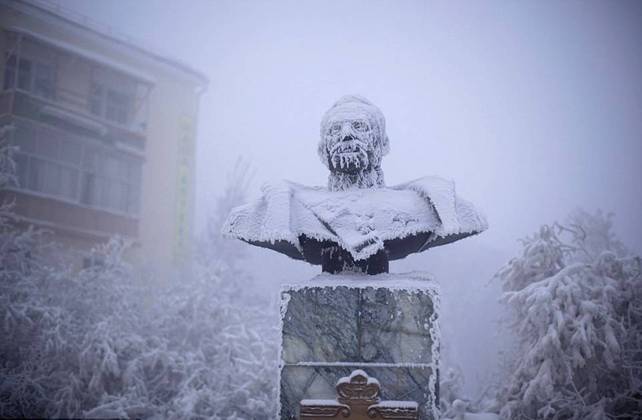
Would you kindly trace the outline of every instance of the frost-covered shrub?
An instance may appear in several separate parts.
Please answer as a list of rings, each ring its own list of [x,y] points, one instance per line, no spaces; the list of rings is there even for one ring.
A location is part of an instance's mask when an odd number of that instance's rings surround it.
[[[171,312],[157,323],[158,336],[166,339],[165,346],[172,353],[188,352],[182,363],[187,363],[190,372],[174,387],[178,392],[171,402],[164,409],[163,417],[182,418],[193,417],[197,414],[210,418],[271,418],[275,410],[276,352],[276,315],[279,311],[268,302],[250,301],[244,297],[239,284],[233,279],[218,279],[204,270],[189,283],[182,283],[166,292],[165,303],[157,309],[170,308]]]
[[[578,211],[571,216],[568,223],[542,227],[538,233],[524,240],[522,255],[512,260],[498,272],[505,291],[503,299],[513,313],[512,329],[520,341],[510,374],[500,394],[501,414],[504,418],[601,419],[609,417],[634,418],[641,415],[642,333],[642,282],[640,274],[640,258],[629,254],[611,232],[611,216]]]
[[[55,417],[193,419],[269,419],[275,411],[277,309],[272,302],[247,295],[235,274],[240,275],[238,255],[226,252],[224,265],[213,248],[190,275],[184,276],[167,286],[148,278],[142,278],[125,260],[126,243],[116,238],[93,250],[90,260],[99,262],[81,271],[63,263],[54,265],[42,257],[43,251],[54,252],[37,231],[16,228],[11,211],[8,203],[0,213],[0,380],[0,417]],[[212,246],[212,242],[204,241],[202,246]],[[4,179],[11,179],[9,171]]]
[[[440,376],[439,392],[440,404],[440,415],[442,420],[466,420],[470,419],[489,420],[497,420],[498,418],[495,413],[484,412],[486,408],[491,407],[494,401],[491,394],[492,387],[490,385],[475,399],[468,398],[463,395],[462,390],[465,379],[463,372],[459,366],[456,365],[447,369]]]
[[[182,279],[176,286],[159,289],[139,281],[122,259],[123,242],[113,241],[94,252],[104,264],[75,272],[70,269],[50,268],[36,259],[25,265],[28,269],[2,270],[0,309],[3,337],[11,338],[0,342],[0,417],[145,417],[168,418],[270,418],[274,410],[276,366],[276,322],[265,314],[278,311],[267,302],[247,301],[237,283],[206,274],[205,268],[197,275]],[[22,234],[15,237],[17,242],[23,239]]]
[[[463,372],[459,366],[455,366],[447,369],[445,372],[440,375],[439,392],[440,404],[440,411],[442,416],[453,416],[453,403],[460,398],[462,392],[462,388],[464,380]]]

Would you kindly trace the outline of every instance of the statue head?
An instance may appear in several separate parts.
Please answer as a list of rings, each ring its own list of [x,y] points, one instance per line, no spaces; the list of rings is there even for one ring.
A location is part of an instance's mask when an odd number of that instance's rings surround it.
[[[382,158],[389,150],[389,142],[385,129],[385,119],[381,111],[374,104],[362,97],[354,95],[348,95],[339,99],[325,114],[321,122],[321,138],[318,148],[318,152],[322,162],[330,169],[329,184],[329,190],[343,190],[351,188],[366,188],[384,185],[383,172],[380,167]]]

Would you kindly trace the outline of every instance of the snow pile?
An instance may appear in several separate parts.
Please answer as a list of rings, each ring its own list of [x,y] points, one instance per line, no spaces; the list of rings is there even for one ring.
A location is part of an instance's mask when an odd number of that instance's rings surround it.
[[[396,244],[401,249],[408,249],[404,254],[395,254],[397,258],[402,258],[413,252],[418,252],[481,232],[487,228],[486,220],[472,205],[457,196],[452,182],[436,177],[426,177],[399,186],[390,188],[358,189],[331,192],[322,188],[308,187],[285,181],[279,184],[263,186],[263,195],[259,200],[234,209],[222,229],[225,234],[258,245],[274,249],[296,259],[320,261],[321,257],[302,254],[301,237],[336,243],[349,252],[355,260],[363,260],[386,248],[386,241],[409,239],[405,245]],[[422,233],[429,234],[427,241],[414,245],[410,244],[411,236]]]
[[[385,400],[378,403],[373,406],[374,407],[388,408],[407,409],[411,409],[418,410],[418,405],[416,402],[412,401]]]
[[[522,255],[510,261],[498,274],[505,289],[504,300],[513,312],[513,331],[519,339],[519,345],[499,396],[502,418],[585,418],[598,419],[631,416],[626,419],[641,416],[642,362],[642,288],[640,272],[640,258],[631,256],[611,233],[611,216],[578,212],[564,225],[544,226],[537,234],[525,239]]]
[[[348,376],[342,377],[337,381],[337,385],[342,384],[348,384],[354,382],[361,384],[370,385],[376,385],[380,388],[380,384],[377,379],[373,377],[369,377],[366,372],[361,369],[356,369]],[[361,378],[367,379],[364,383]]]

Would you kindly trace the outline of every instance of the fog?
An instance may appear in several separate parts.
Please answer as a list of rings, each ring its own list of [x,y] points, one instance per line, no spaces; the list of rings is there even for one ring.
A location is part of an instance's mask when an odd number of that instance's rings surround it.
[[[537,230],[540,225],[563,219],[576,207],[616,213],[614,231],[636,254],[642,253],[642,164],[642,2],[578,2],[275,1],[103,1],[67,0],[60,3],[204,72],[211,82],[202,98],[198,131],[196,230],[201,229],[238,156],[249,161],[255,174],[249,196],[257,196],[263,181],[287,179],[308,185],[325,185],[328,173],[316,154],[321,115],[340,96],[357,92],[379,105],[386,117],[392,152],[382,160],[388,185],[434,174],[455,180],[459,194],[476,204],[487,216],[491,228],[479,236],[392,264],[391,271],[427,270],[442,283],[447,359],[465,367],[468,391],[474,394],[497,354],[495,323],[499,288],[490,280],[499,267],[519,251],[517,240]],[[303,280],[320,270],[261,249],[252,253],[254,274],[270,291],[283,281]]]

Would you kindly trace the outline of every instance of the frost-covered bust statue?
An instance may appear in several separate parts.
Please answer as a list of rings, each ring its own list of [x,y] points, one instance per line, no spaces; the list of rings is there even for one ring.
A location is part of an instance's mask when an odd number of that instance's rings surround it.
[[[367,99],[357,96],[344,96],[327,111],[321,122],[321,140],[317,149],[321,160],[330,170],[328,188],[303,186],[289,181],[264,185],[262,197],[256,201],[233,209],[223,229],[224,233],[255,245],[273,249],[295,259],[322,266],[324,272],[357,271],[372,274],[388,272],[388,262],[435,246],[442,245],[479,233],[488,228],[485,219],[471,204],[455,195],[454,182],[436,177],[426,177],[393,187],[385,187],[381,161],[390,149],[383,113]]]
[[[381,163],[382,157],[389,152],[389,142],[385,129],[385,120],[380,110],[366,99],[355,96],[345,96],[338,101],[324,116],[321,123],[321,140],[318,147],[318,153],[322,161],[330,170],[328,188],[332,191],[343,191],[356,188],[371,188],[384,186],[384,179]]]

